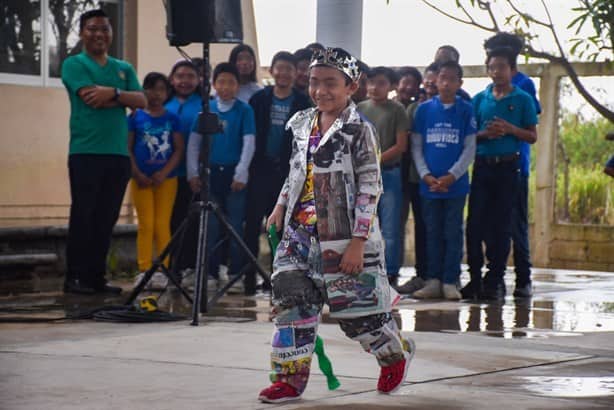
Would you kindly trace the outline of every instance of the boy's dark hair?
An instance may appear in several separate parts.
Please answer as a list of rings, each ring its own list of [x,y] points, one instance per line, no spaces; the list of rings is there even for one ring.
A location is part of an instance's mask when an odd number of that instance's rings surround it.
[[[370,70],[371,70],[369,66],[361,60],[357,60],[357,64],[361,73],[363,73],[368,77]]]
[[[452,61],[447,61],[440,64],[439,63],[438,72],[437,70],[438,74],[442,69],[447,68],[454,70],[457,72],[458,78],[460,80],[462,80],[463,76],[463,70],[461,66],[458,62]]]
[[[79,24],[79,28],[80,32],[84,30],[82,29],[84,28],[87,21],[88,20],[92,18],[99,17],[103,17],[108,19],[108,15],[101,9],[96,9],[92,10],[89,10],[83,13],[80,17]]]
[[[404,78],[402,77],[410,76],[414,78],[418,84],[422,84],[422,75],[418,69],[414,67],[410,66],[405,66],[398,69],[398,73],[399,79]]]
[[[173,76],[177,70],[181,67],[187,67],[193,70],[198,75],[199,75],[199,71],[197,66],[194,63],[192,59],[192,61],[188,60],[180,60],[174,64],[169,75],[169,78]]]
[[[484,47],[487,52],[494,49],[502,47],[507,47],[511,48],[513,52],[517,55],[521,52],[524,46],[524,42],[523,38],[512,33],[500,32],[487,39],[484,43]]]
[[[145,77],[143,81],[143,89],[149,89],[154,88],[156,84],[160,81],[162,81],[166,87],[167,93],[170,91],[171,85],[168,79],[164,74],[157,72],[149,72]]]
[[[517,57],[512,48],[507,46],[498,47],[488,51],[485,64],[488,65],[490,61],[493,57],[502,57],[506,58],[511,68],[512,69],[516,69],[516,57]]]
[[[441,45],[437,50],[437,51],[441,50],[445,50],[453,54],[455,62],[459,62],[460,58],[460,54],[458,50],[453,46],[449,45]]]
[[[239,74],[238,70],[235,65],[230,63],[231,62],[223,62],[218,64],[215,68],[213,72],[213,82],[214,84],[216,80],[219,75],[223,73],[227,73],[232,74],[236,79],[238,83],[239,81]]]
[[[257,82],[256,73],[256,56],[254,51],[249,45],[245,44],[239,44],[231,50],[228,62],[234,66],[236,66],[237,61],[239,52],[247,51],[251,55],[254,61],[254,68],[253,72],[249,74],[249,81],[253,82]]]
[[[370,69],[367,73],[367,78],[371,79],[378,75],[382,75],[387,78],[391,85],[399,82],[399,78],[396,72],[392,68],[383,66],[379,66]]]
[[[300,49],[299,49],[294,52],[294,56],[297,63],[304,60],[311,61],[312,55],[313,55],[313,51],[307,48],[302,48]]]
[[[430,71],[431,72],[436,73],[440,70],[439,69],[440,64],[436,62],[433,62],[426,67],[424,71],[425,74]]]
[[[281,61],[285,61],[290,63],[294,66],[296,67],[297,61],[295,55],[289,52],[285,51],[279,51],[273,56],[271,64],[271,69],[275,64],[276,62]]]
[[[312,53],[315,50],[325,50],[326,48],[325,46],[318,42],[314,42],[305,46],[306,49],[308,49],[312,50]]]

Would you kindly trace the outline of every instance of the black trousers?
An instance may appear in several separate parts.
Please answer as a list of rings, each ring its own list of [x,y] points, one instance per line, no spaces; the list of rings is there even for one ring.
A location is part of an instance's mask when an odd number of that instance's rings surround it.
[[[259,238],[262,231],[262,224],[263,218],[268,217],[272,211],[276,203],[285,178],[277,168],[272,168],[268,169],[261,169],[251,172],[248,184],[245,230],[245,241],[251,252],[257,257],[259,252]],[[256,283],[256,270],[252,267],[246,274],[244,283],[246,291],[255,291]],[[284,227],[276,227],[280,230]]]
[[[185,269],[195,267],[197,255],[198,238],[199,222],[198,213],[194,212],[189,220],[183,235],[180,248],[173,251],[172,258],[173,269],[179,272]],[[183,221],[188,215],[194,197],[193,193],[185,176],[180,176],[178,179],[178,187],[175,199],[171,221],[171,233],[174,234]]]
[[[131,175],[131,166],[129,157],[117,155],[74,154],[69,156],[68,163],[70,183],[71,200],[69,227],[66,254],[67,267],[66,280],[78,279],[85,285],[97,287],[105,284],[106,262],[113,228],[118,219],[127,184]]]
[[[400,266],[404,266],[405,240],[405,229],[409,214],[411,205],[411,211],[413,215],[414,226],[415,264],[416,275],[421,278],[426,280],[426,227],[422,215],[422,203],[419,191],[419,183],[414,183],[407,181],[403,189],[403,201],[401,211],[401,223],[402,227],[401,231],[402,247]]]

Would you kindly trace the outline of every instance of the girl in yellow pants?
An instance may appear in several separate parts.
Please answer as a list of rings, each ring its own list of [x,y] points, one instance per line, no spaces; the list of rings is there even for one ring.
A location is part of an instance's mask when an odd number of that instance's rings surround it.
[[[135,179],[132,179],[131,184],[132,199],[138,216],[137,247],[137,262],[139,271],[143,272],[151,268],[154,255],[153,245],[155,241],[156,252],[160,252],[166,246],[169,241],[171,236],[170,229],[170,220],[172,213],[177,187],[177,177],[165,179],[160,185],[140,188]],[[167,267],[169,262],[168,255],[163,262]]]
[[[128,143],[133,175],[131,182],[132,199],[138,216],[137,249],[138,269],[142,272],[136,279],[138,283],[142,277],[142,273],[152,267],[154,254],[154,241],[157,253],[161,251],[170,241],[170,223],[177,187],[176,169],[183,156],[184,150],[184,141],[179,131],[180,127],[179,117],[164,108],[163,104],[167,99],[170,85],[166,77],[160,73],[149,73],[144,80],[143,86],[148,102],[147,108],[143,110],[136,110],[128,119],[129,136]],[[154,276],[153,283],[158,283],[163,287],[166,283],[166,278],[162,274]],[[169,262],[167,257],[163,262],[167,267]]]

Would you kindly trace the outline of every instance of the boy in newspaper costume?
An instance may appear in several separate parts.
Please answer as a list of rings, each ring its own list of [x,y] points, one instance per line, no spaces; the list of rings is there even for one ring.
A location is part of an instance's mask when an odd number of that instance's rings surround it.
[[[286,123],[293,133],[290,171],[267,225],[284,226],[283,235],[275,255],[272,283],[275,332],[273,336],[271,360],[273,384],[260,393],[259,400],[270,403],[299,399],[307,384],[321,310],[324,303],[329,304],[331,316],[338,319],[341,328],[348,337],[359,342],[365,351],[374,354],[381,368],[377,389],[382,393],[390,393],[401,387],[415,350],[412,340],[403,340],[391,313],[392,297],[384,266],[384,248],[377,217],[377,203],[382,190],[378,145],[374,128],[359,115],[350,97],[357,87],[357,80],[360,74],[356,60],[343,49],[329,49],[315,52],[310,65],[309,93],[317,107],[298,112]]]

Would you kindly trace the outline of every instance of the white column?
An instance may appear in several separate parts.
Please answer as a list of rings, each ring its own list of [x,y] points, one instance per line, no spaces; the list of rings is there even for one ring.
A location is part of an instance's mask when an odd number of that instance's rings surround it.
[[[363,0],[317,0],[317,7],[316,36],[317,41],[327,47],[342,47],[356,57],[360,59],[362,44],[362,26]]]

